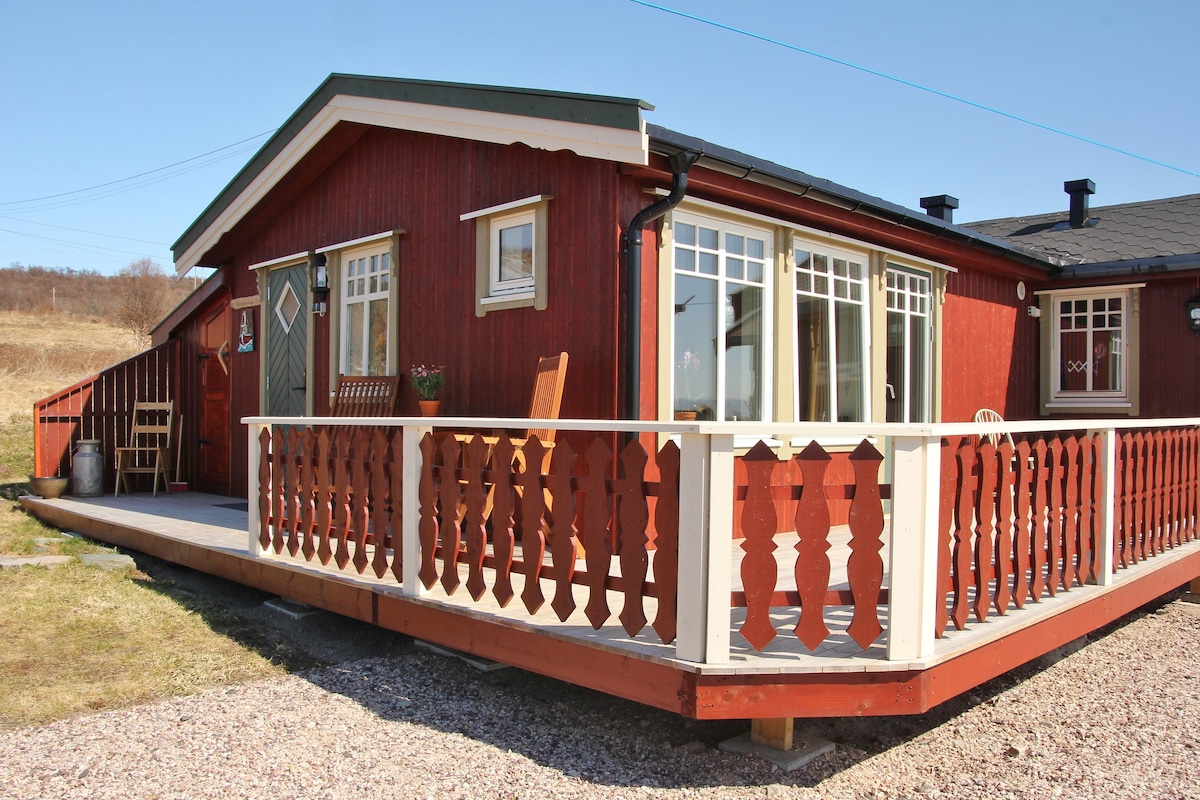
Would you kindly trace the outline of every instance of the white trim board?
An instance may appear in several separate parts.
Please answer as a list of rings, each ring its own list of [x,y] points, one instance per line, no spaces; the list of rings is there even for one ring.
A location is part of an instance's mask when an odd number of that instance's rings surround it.
[[[581,156],[645,166],[649,161],[649,140],[643,120],[636,131],[502,113],[344,95],[335,95],[223,211],[176,261],[176,272],[181,275],[198,264],[199,259],[256,206],[279,181],[340,122],[344,121],[508,145],[520,142],[535,148],[553,151],[570,150]]]

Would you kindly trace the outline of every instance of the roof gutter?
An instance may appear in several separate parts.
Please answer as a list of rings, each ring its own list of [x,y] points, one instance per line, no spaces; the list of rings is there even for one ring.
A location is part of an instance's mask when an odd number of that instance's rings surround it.
[[[638,212],[629,223],[624,234],[623,249],[626,272],[626,292],[624,298],[627,338],[627,352],[626,419],[635,420],[640,419],[640,407],[642,323],[641,318],[642,233],[646,225],[663,216],[683,200],[687,189],[687,172],[702,154],[691,150],[680,150],[669,157],[673,185],[669,194]]]

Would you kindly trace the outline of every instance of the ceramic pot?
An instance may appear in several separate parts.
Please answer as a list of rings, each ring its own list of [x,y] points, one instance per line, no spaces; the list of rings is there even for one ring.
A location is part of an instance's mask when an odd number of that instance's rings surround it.
[[[422,398],[419,402],[422,416],[431,417],[438,416],[441,402],[439,399],[426,400]]]

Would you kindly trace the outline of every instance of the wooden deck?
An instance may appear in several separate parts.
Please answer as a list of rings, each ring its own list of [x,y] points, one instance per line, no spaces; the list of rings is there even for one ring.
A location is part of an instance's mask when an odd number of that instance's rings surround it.
[[[747,609],[729,609],[729,659],[721,663],[700,663],[679,658],[676,647],[649,636],[630,636],[619,623],[593,627],[580,604],[562,621],[551,609],[556,587],[548,572],[541,580],[546,606],[533,616],[520,601],[502,607],[490,591],[475,601],[466,590],[467,564],[459,564],[460,585],[449,595],[440,582],[414,596],[388,571],[381,579],[368,569],[362,574],[283,553],[250,554],[246,504],[238,499],[188,492],[154,498],[147,494],[102,498],[22,499],[23,508],[48,523],[413,636],[696,718],[747,718],[918,713],[1105,624],[1200,575],[1200,541],[1191,541],[1115,573],[1110,584],[1080,586],[946,633],[928,658],[891,661],[881,640],[863,650],[847,633],[852,607],[831,605],[824,612],[830,636],[812,653],[789,631],[799,618],[799,608],[771,608],[771,618],[779,635],[760,652],[739,633]],[[831,590],[845,588],[850,534],[841,527],[830,533]],[[741,591],[739,576],[744,550],[736,541],[730,553],[733,592]],[[795,579],[780,558],[777,591],[795,590]],[[624,594],[607,592],[614,615],[620,612]],[[524,588],[523,575],[513,572],[512,590],[519,599]],[[653,621],[657,601],[645,598],[645,615]],[[486,570],[491,588],[495,570]]]

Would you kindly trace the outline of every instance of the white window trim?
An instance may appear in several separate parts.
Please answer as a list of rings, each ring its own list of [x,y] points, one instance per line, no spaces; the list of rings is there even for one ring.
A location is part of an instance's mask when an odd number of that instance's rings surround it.
[[[761,413],[763,421],[773,420],[774,409],[774,367],[775,335],[774,324],[775,236],[773,230],[748,224],[746,217],[733,213],[726,216],[709,215],[688,210],[674,212],[671,223],[673,231],[680,223],[699,226],[704,225],[718,229],[721,234],[729,233],[763,239],[765,249],[762,283],[726,278],[719,267],[717,276],[702,276],[711,279],[721,288],[732,282],[738,285],[759,285],[762,293],[761,310],[763,317],[761,324],[763,357],[760,381]],[[673,416],[676,394],[674,360],[675,344],[675,323],[672,315],[667,336],[667,401],[668,413]],[[716,396],[714,400],[718,419],[724,420],[726,363],[724,358],[718,358],[716,372]],[[670,294],[673,309],[675,279],[677,275],[690,273],[677,272],[675,265],[675,243],[673,237],[670,243],[669,276]],[[718,241],[720,252],[724,252],[724,241]],[[724,296],[722,291],[718,291],[719,298]]]
[[[925,298],[928,304],[924,315],[926,336],[924,341],[920,343],[924,351],[923,356],[927,371],[922,413],[924,421],[931,422],[933,418],[934,352],[933,342],[935,327],[935,314],[936,292],[935,273],[923,268],[913,267],[888,259],[884,264],[884,286],[883,309],[885,316],[893,312],[902,314],[906,320],[918,315],[906,309],[892,309],[888,303],[887,296],[889,289],[886,282],[887,273],[910,274],[922,278],[928,282],[929,290]],[[887,342],[885,337],[884,368],[886,372],[886,350]],[[909,292],[905,289],[904,296],[909,296]],[[911,364],[910,360],[906,365],[906,370]],[[907,406],[907,399],[903,405]]]
[[[871,332],[872,301],[871,282],[871,263],[869,251],[832,246],[825,242],[793,235],[791,245],[792,263],[795,263],[795,254],[799,249],[809,253],[816,252],[827,256],[848,258],[860,263],[863,269],[863,276],[859,282],[862,287],[862,300],[857,302],[846,298],[837,298],[831,294],[820,295],[809,292],[803,296],[826,300],[833,311],[837,301],[842,299],[862,307],[860,335],[864,344],[863,359],[863,394],[862,403],[866,418],[859,422],[869,422],[873,414],[872,403],[872,364],[873,352]],[[793,387],[793,400],[792,419],[799,421],[800,403],[799,387],[795,385],[798,378],[799,332],[794,319],[791,326],[792,348],[791,364]],[[837,405],[837,395],[836,376],[831,375],[831,413],[836,417]],[[795,277],[793,273],[789,286],[790,302],[794,305],[800,293],[795,286]],[[830,324],[834,324],[834,318],[831,313]],[[828,280],[833,281],[832,272]],[[833,418],[830,422],[839,422]]]
[[[548,304],[549,202],[554,195],[540,194],[459,215],[460,221],[474,222],[476,229],[476,279],[475,306],[476,316],[481,317],[493,311],[527,307],[543,311]],[[499,233],[502,228],[513,227],[522,224],[533,224],[533,274],[531,278],[504,282],[499,281]]]
[[[1099,412],[1123,412],[1133,416],[1138,415],[1140,370],[1138,350],[1140,343],[1139,331],[1140,299],[1136,291],[1146,286],[1145,282],[1139,283],[1041,290],[1034,292],[1042,307],[1042,412],[1083,413],[1093,409]],[[1122,360],[1124,390],[1066,391],[1059,389],[1059,362],[1061,345],[1059,323],[1060,314],[1059,303],[1063,298],[1123,296],[1121,340],[1125,349]]]
[[[362,303],[364,331],[369,329],[370,321],[369,314],[371,302],[382,299],[387,302],[386,318],[389,330],[393,326],[394,306],[394,286],[396,282],[396,272],[392,250],[390,243],[373,236],[374,245],[340,252],[339,273],[337,277],[339,316],[337,322],[339,330],[336,364],[340,374],[368,374],[367,372],[351,373],[348,362],[351,337],[347,327],[349,320],[348,307],[353,304]],[[388,276],[388,286],[387,290],[367,291],[352,298],[348,294],[347,287],[350,279],[347,268],[349,262],[360,259],[369,259],[374,256],[388,260],[386,268],[375,273],[375,277]],[[392,368],[394,357],[391,336],[385,338],[384,374],[395,374]],[[365,370],[369,359],[369,354],[365,348],[363,355]],[[367,341],[364,334],[364,348]]]

